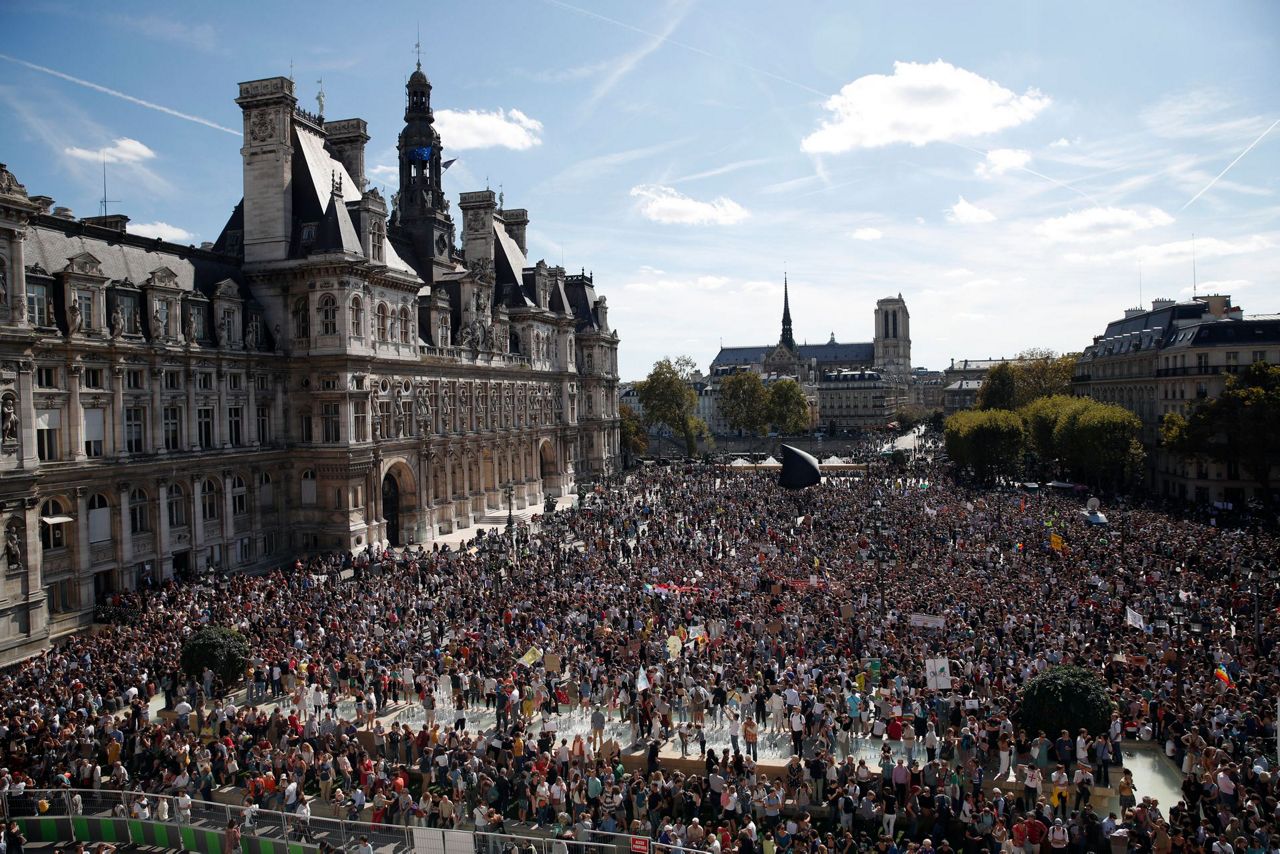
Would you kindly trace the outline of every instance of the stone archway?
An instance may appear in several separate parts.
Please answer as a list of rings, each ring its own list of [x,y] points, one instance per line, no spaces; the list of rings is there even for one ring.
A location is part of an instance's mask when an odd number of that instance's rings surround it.
[[[564,488],[564,478],[556,440],[544,438],[538,444],[534,455],[544,496],[559,496],[563,494]]]
[[[398,482],[392,474],[388,473],[383,479],[382,488],[382,512],[385,524],[385,538],[391,546],[401,546],[401,513],[400,490]]]
[[[402,460],[396,460],[387,467],[380,486],[380,515],[384,525],[383,539],[392,546],[403,546],[415,538],[419,520],[419,505],[417,491],[417,478],[408,464]]]

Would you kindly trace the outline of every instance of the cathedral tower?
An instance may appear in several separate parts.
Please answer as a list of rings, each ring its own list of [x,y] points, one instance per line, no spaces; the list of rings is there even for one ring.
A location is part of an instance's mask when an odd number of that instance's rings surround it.
[[[888,378],[902,379],[911,373],[911,345],[909,331],[909,314],[904,300],[900,293],[895,297],[884,298],[877,301],[875,310],[874,359],[874,367]]]

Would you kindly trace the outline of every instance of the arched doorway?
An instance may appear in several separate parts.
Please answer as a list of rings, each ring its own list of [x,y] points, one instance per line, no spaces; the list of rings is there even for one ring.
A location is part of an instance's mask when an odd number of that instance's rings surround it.
[[[556,456],[554,447],[552,441],[544,441],[539,448],[540,474],[544,481],[549,481],[558,474]]]
[[[384,478],[382,486],[382,509],[386,527],[385,537],[392,546],[402,546],[400,534],[400,492],[399,485],[395,477],[389,473]]]

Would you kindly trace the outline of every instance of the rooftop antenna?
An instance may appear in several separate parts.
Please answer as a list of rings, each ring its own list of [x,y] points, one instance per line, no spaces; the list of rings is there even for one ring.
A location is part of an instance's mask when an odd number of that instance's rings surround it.
[[[290,64],[289,79],[292,84],[294,81],[294,61],[290,57]]]
[[[1196,264],[1196,240],[1194,232],[1192,235],[1192,253],[1193,275],[1193,299],[1198,298],[1198,282]]]
[[[105,155],[102,158],[103,182],[103,194],[100,203],[101,215],[105,217],[108,213],[108,204],[120,202],[117,200],[109,200],[107,190],[107,173]]]
[[[416,66],[417,70],[421,71],[420,28],[420,22],[417,23],[417,37],[415,42]]]
[[[1139,284],[1139,301],[1138,305],[1140,308],[1144,305],[1143,298],[1143,278],[1142,263],[1139,259],[1139,268],[1138,272]]]

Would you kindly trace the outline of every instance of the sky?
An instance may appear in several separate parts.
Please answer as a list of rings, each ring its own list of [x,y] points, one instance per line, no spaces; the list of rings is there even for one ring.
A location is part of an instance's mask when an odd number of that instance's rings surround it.
[[[1249,313],[1280,312],[1280,4],[1272,2],[939,3],[670,0],[648,4],[556,0],[342,3],[5,2],[0,13],[0,157],[33,194],[49,195],[81,216],[98,214],[105,158],[111,211],[130,215],[130,231],[196,244],[215,239],[241,195],[239,81],[293,74],[301,106],[314,111],[321,80],[328,118],[362,117],[370,124],[366,166],[373,182],[395,182],[395,137],[403,125],[404,88],[420,43],[446,156],[459,160],[446,174],[446,192],[500,188],[507,206],[529,209],[529,258],[592,272],[619,334],[621,378],[640,379],[658,358],[690,355],[705,369],[721,345],[773,344],[778,336],[785,273],[797,341],[870,341],[875,299],[901,293],[909,305],[914,364],[938,370],[954,359],[1009,355],[1031,346],[1077,351],[1138,300],[1226,292]]]

